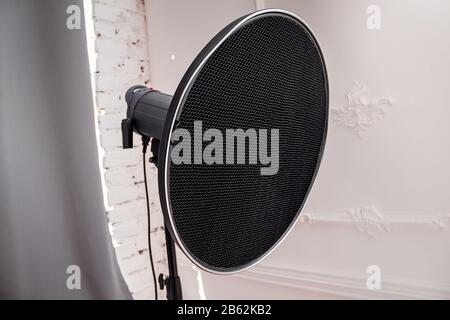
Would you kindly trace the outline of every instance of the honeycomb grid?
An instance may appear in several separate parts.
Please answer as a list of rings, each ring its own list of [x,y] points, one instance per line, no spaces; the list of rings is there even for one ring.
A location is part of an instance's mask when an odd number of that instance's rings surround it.
[[[304,202],[318,166],[325,137],[328,111],[328,97],[326,71],[318,46],[305,26],[289,16],[280,14],[256,16],[247,22],[232,34],[216,49],[205,63],[187,92],[175,128],[183,128],[193,133],[194,121],[202,121],[204,131],[210,128],[218,129],[224,133],[224,155],[225,153],[225,129],[279,129],[279,169],[277,174],[269,176],[260,176],[261,164],[177,165],[171,162],[168,169],[169,198],[174,229],[186,250],[204,268],[223,272],[239,270],[253,263],[271,249],[291,226]],[[267,146],[270,153],[270,133]]]

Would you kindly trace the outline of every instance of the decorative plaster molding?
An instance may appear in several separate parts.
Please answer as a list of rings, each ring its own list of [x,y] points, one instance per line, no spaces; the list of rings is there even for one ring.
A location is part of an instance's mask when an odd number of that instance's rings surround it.
[[[383,285],[381,290],[368,290],[366,286],[367,274],[335,269],[324,269],[315,267],[314,269],[298,269],[279,267],[264,265],[259,265],[242,273],[239,273],[234,276],[269,284],[279,286],[325,293],[334,295],[338,297],[354,299],[450,299],[450,286],[437,282],[419,281],[407,278],[403,278],[387,276],[383,276]]]
[[[386,113],[386,107],[392,105],[392,100],[384,98],[378,99],[369,99],[368,90],[366,86],[354,80],[352,87],[345,93],[346,100],[346,104],[342,106],[331,107],[332,118],[337,125],[353,130],[361,139],[368,128],[373,125],[376,121],[381,119]]]
[[[448,229],[450,222],[450,214],[384,214],[373,205],[369,205],[359,208],[353,208],[349,209],[345,212],[331,213],[312,213],[308,212],[302,213],[301,217],[299,221],[303,224],[324,223],[344,223],[353,224],[357,230],[370,236],[375,237],[379,234],[391,231],[400,226],[420,225],[442,229]]]
[[[366,233],[370,236],[375,237],[379,233],[386,232],[390,231],[390,227],[389,223],[384,215],[373,205],[355,209],[349,209],[346,213],[359,231]]]

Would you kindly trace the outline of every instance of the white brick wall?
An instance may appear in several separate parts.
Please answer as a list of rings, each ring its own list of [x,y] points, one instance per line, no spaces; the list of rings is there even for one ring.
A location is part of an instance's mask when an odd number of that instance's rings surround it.
[[[144,0],[93,0],[92,4],[93,24],[95,36],[95,51],[97,55],[95,73],[96,107],[101,146],[104,150],[103,162],[105,183],[107,190],[108,218],[119,265],[130,291],[135,299],[153,299],[153,288],[147,241],[147,221],[142,166],[142,149],[140,145],[140,137],[135,136],[135,149],[122,150],[121,143],[120,121],[125,116],[126,106],[123,95],[132,84],[149,84],[149,55],[144,5]],[[157,190],[157,173],[154,165],[148,164],[149,191],[151,204],[152,240],[153,253],[156,264],[156,275],[166,270],[166,264],[163,221]],[[164,298],[165,294],[159,291],[159,297]]]

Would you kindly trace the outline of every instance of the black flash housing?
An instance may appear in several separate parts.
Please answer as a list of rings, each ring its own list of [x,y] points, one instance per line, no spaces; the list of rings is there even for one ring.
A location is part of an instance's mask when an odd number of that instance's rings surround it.
[[[121,122],[123,149],[133,148],[133,131],[141,135],[153,138],[157,140],[161,139],[164,126],[167,114],[172,98],[172,96],[150,88],[140,85],[131,87],[127,91],[125,97],[127,105],[127,117]]]

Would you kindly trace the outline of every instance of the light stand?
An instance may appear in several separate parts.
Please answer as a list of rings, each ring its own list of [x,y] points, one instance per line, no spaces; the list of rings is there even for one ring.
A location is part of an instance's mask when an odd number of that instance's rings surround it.
[[[181,282],[178,272],[176,252],[175,244],[170,233],[166,224],[165,225],[165,230],[166,248],[168,267],[169,274],[167,278],[161,273],[158,278],[159,285],[161,290],[166,289],[166,294],[167,300],[183,300]],[[155,164],[157,167],[158,161],[159,140],[153,139],[151,146],[151,150],[153,154],[153,158],[150,158],[150,162]]]
[[[158,167],[159,142],[161,137],[165,118],[169,107],[172,96],[148,88],[144,86],[132,86],[127,92],[125,97],[128,106],[127,111],[127,118],[122,121],[122,131],[123,149],[133,148],[133,132],[136,132],[143,136],[151,137],[151,150],[153,154],[149,161]],[[169,231],[167,225],[165,225],[165,231],[167,258],[169,275],[166,277],[161,273],[158,278],[159,285],[161,290],[166,289],[168,300],[182,300],[182,290],[180,278],[178,272],[175,244]]]
[[[163,274],[160,274],[158,279],[161,291],[163,290],[165,285],[167,294],[167,300],[182,300],[182,290],[180,278],[178,274],[177,260],[176,255],[175,244],[169,232],[165,226],[166,247],[168,263],[169,276],[165,278]]]

